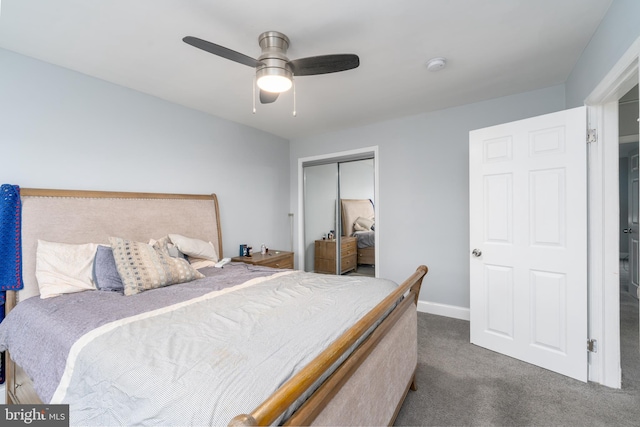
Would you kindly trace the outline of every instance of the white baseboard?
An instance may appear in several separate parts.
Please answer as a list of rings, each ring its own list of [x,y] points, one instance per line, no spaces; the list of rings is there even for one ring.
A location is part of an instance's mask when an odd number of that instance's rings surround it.
[[[419,300],[417,306],[417,311],[422,312],[449,317],[457,319],[469,321],[470,319],[470,309],[468,308],[443,304]]]

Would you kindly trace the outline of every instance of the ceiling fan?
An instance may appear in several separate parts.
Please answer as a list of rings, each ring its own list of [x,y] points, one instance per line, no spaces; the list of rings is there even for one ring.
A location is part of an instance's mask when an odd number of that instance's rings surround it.
[[[353,69],[359,67],[359,57],[354,54],[339,54],[316,56],[290,60],[286,55],[290,42],[289,38],[281,32],[269,31],[261,34],[258,39],[259,45],[262,51],[260,56],[256,59],[224,47],[195,37],[189,36],[183,38],[184,42],[202,50],[256,69],[256,82],[260,90],[260,103],[265,104],[272,103],[277,99],[279,94],[290,89],[293,83],[293,76],[303,76],[333,73]]]

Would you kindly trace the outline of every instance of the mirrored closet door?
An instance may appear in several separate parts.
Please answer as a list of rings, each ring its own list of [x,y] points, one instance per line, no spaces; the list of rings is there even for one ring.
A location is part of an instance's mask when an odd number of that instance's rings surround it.
[[[305,165],[303,169],[304,178],[304,231],[305,271],[329,274],[354,274],[375,276],[375,233],[374,196],[374,158],[360,158],[355,160],[335,161],[331,163]]]

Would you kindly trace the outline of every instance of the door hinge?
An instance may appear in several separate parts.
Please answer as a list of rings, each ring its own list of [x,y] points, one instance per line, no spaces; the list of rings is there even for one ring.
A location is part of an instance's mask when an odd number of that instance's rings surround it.
[[[589,339],[588,341],[587,339],[587,349],[590,353],[591,352],[597,353],[597,340],[593,339]]]
[[[588,129],[587,132],[587,143],[590,143],[597,142],[597,130],[595,129]]]

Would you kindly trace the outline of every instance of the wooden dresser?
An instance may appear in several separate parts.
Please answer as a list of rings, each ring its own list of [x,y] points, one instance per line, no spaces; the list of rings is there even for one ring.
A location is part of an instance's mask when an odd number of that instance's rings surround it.
[[[315,240],[315,247],[314,270],[317,273],[337,274],[336,267],[336,254],[337,240]],[[357,268],[357,239],[354,237],[343,237],[341,239],[341,268],[340,275]]]
[[[285,251],[273,250],[271,249],[264,255],[260,253],[254,254],[250,257],[238,256],[231,259],[232,261],[275,268],[284,269],[294,269],[294,253]]]

